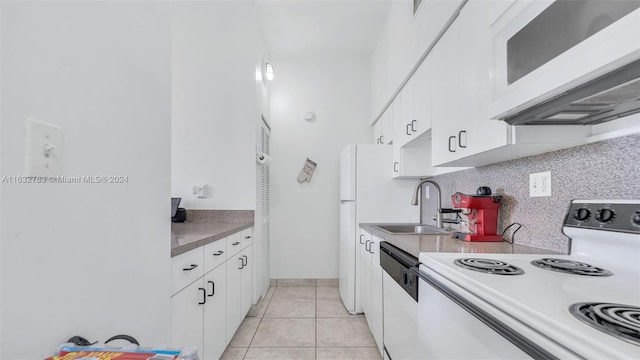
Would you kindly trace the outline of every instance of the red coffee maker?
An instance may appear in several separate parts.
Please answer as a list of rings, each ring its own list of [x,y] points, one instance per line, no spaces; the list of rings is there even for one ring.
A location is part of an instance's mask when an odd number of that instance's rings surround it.
[[[462,209],[462,214],[467,216],[470,233],[458,232],[453,232],[452,237],[460,240],[485,242],[494,241],[503,241],[502,236],[497,233],[498,212],[502,199],[501,195],[491,194],[491,189],[485,186],[478,188],[476,195],[461,194],[459,191],[452,195],[452,202],[453,208]]]

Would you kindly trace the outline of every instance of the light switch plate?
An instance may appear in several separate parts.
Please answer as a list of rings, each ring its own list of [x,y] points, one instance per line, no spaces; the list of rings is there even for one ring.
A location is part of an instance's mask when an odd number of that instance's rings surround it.
[[[207,186],[205,185],[194,185],[193,188],[193,194],[198,198],[206,198],[207,196]]]
[[[529,178],[530,182],[529,186],[530,192],[530,197],[546,197],[551,196],[551,171],[546,171],[548,172],[543,172],[530,174]]]
[[[62,156],[63,152],[62,129],[61,127],[30,118],[26,118],[26,152],[25,171],[27,176],[62,176]]]

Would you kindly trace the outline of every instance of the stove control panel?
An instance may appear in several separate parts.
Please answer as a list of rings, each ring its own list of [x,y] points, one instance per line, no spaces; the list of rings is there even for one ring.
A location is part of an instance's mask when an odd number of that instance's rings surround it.
[[[623,232],[640,234],[640,201],[613,200],[609,201],[596,200],[592,201],[580,201],[576,200],[571,203],[564,222],[564,226],[584,228]]]

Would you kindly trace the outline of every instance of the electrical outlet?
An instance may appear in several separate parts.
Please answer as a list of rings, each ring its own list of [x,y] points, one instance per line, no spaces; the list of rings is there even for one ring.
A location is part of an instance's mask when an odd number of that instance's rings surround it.
[[[551,171],[535,173],[529,175],[530,184],[529,185],[530,193],[530,197],[546,197],[551,196]]]
[[[207,196],[207,186],[205,185],[194,185],[193,188],[193,195],[194,195],[198,198],[206,198]]]

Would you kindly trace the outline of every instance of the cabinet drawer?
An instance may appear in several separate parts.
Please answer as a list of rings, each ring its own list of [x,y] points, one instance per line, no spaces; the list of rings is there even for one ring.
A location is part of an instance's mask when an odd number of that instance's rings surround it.
[[[171,296],[185,287],[204,274],[203,257],[203,246],[180,255],[176,256],[171,259]]]
[[[219,265],[224,263],[227,258],[227,239],[225,238],[213,242],[208,244],[204,246],[204,272],[206,273]]]
[[[253,228],[249,228],[244,230],[241,232],[241,235],[243,243],[242,247],[244,248],[252,244],[253,230]]]
[[[244,248],[244,244],[242,234],[241,232],[238,232],[227,237],[226,245],[228,254],[228,258],[229,258],[233,255],[237,254],[238,252]]]

